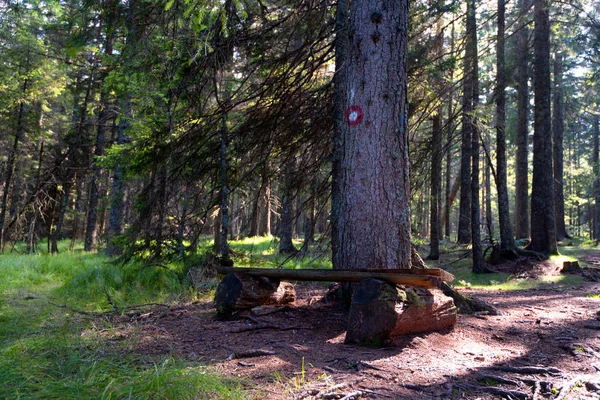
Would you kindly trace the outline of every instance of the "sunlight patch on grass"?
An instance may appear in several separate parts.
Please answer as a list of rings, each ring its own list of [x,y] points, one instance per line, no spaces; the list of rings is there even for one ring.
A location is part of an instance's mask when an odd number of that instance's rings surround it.
[[[128,352],[124,343],[116,344],[96,332],[114,329],[109,320],[81,315],[64,306],[83,311],[102,311],[113,310],[107,301],[105,289],[120,307],[147,302],[173,302],[190,293],[181,279],[182,264],[170,264],[163,267],[145,266],[133,262],[123,266],[111,264],[107,258],[99,254],[71,253],[66,252],[56,255],[27,255],[5,254],[0,260],[0,383],[0,398],[36,399],[41,398],[82,399],[86,398],[111,399],[131,398],[142,399],[243,399],[250,395],[241,388],[239,382],[223,378],[207,370],[202,364],[187,362],[168,355],[150,360],[144,360]]]

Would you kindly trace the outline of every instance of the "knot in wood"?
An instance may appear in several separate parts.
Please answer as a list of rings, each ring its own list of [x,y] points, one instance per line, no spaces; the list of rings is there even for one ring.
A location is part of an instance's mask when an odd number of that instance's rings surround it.
[[[376,11],[371,14],[371,19],[372,23],[376,24],[380,24],[382,21],[383,16],[382,15],[381,13]]]

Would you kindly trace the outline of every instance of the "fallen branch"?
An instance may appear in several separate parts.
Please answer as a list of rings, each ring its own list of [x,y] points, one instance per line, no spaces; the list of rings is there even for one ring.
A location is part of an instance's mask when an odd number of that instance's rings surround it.
[[[536,381],[535,383],[533,396],[532,399],[533,400],[538,400],[541,390],[541,385],[539,381]]]
[[[348,400],[355,399],[361,396],[364,393],[361,391],[355,391],[348,394],[347,394],[339,400]],[[336,398],[338,398],[337,396]]]
[[[365,393],[372,394],[376,396],[376,398],[380,398],[382,397],[389,398],[393,398],[393,396],[374,391],[366,388],[362,388],[361,386],[361,391]]]
[[[541,375],[546,374],[554,376],[558,376],[564,373],[563,371],[557,368],[551,367],[546,368],[542,367],[528,366],[523,367],[503,366],[492,366],[487,368],[489,369],[506,372],[512,373],[523,374],[532,374]]]

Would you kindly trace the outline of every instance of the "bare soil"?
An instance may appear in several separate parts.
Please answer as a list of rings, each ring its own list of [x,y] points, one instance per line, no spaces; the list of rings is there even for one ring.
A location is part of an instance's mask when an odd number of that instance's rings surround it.
[[[170,354],[205,365],[217,374],[241,379],[249,398],[288,399],[346,398],[363,399],[485,399],[518,398],[520,392],[530,398],[600,399],[600,391],[596,391],[592,383],[600,384],[600,298],[590,296],[600,294],[600,282],[587,282],[577,287],[549,287],[536,290],[516,291],[460,290],[496,305],[504,314],[500,316],[476,315],[460,315],[456,326],[450,331],[399,337],[383,349],[344,344],[347,313],[339,304],[323,301],[328,287],[315,284],[297,284],[298,299],[295,305],[264,315],[248,314],[246,318],[233,321],[216,321],[211,301],[197,302],[169,308],[158,308],[143,314],[118,317],[115,321],[118,328],[108,333],[110,339],[119,340],[129,338],[126,351],[151,358]],[[531,277],[559,273],[553,264],[528,263],[502,266]],[[532,366],[546,368],[548,373],[520,373],[499,371],[497,367],[517,367]],[[589,259],[600,263],[600,251]],[[502,377],[514,383],[500,382]]]

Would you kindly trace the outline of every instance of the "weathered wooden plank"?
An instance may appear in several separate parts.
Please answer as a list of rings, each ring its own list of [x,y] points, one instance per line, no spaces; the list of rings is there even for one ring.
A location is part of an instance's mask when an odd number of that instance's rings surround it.
[[[358,282],[364,279],[369,278],[381,279],[392,283],[422,287],[437,287],[443,280],[447,280],[454,277],[450,274],[444,274],[435,269],[420,270],[414,269],[376,270],[348,270],[310,269],[298,270],[274,269],[250,268],[217,267],[217,271],[221,274],[227,274],[232,273],[266,277],[270,278],[301,281],[327,281]]]

